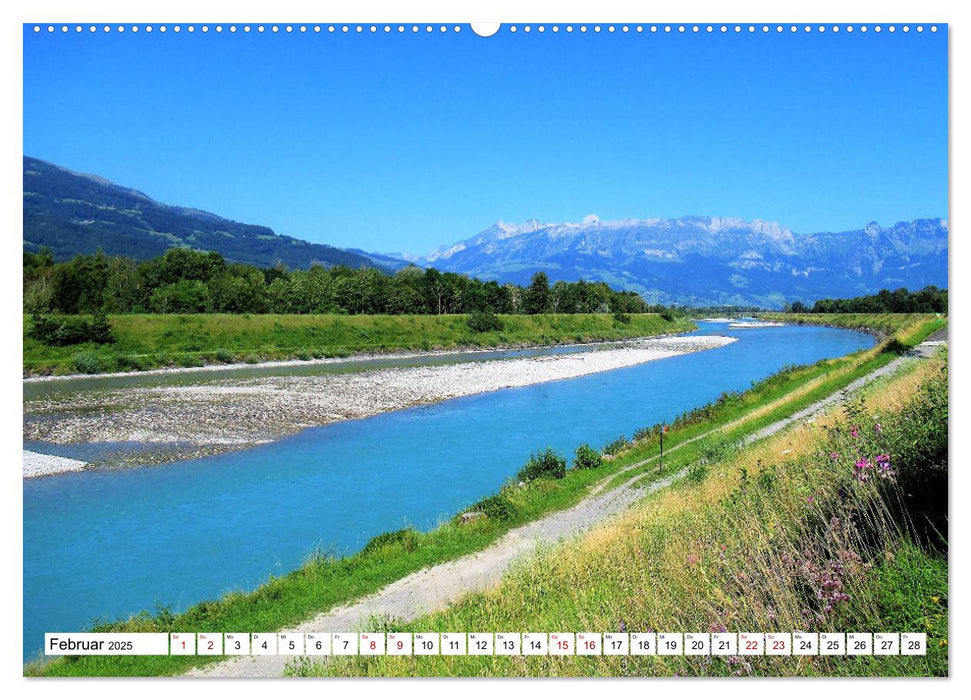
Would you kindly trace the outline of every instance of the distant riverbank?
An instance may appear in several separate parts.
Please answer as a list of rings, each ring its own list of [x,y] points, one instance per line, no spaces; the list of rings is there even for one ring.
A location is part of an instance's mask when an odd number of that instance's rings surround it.
[[[156,462],[227,451],[271,441],[306,428],[499,389],[574,378],[692,352],[717,348],[734,342],[734,338],[719,336],[691,336],[638,340],[620,347],[559,355],[471,362],[452,365],[383,369],[343,374],[289,375],[219,380],[189,385],[150,387],[47,397],[24,401],[24,440],[58,443],[125,443],[158,444],[159,452],[145,451],[134,458],[135,462]]]
[[[927,313],[793,313],[767,312],[758,314],[758,318],[764,321],[822,326],[855,330],[869,334],[880,340],[896,335],[902,342],[907,343],[928,334],[922,332],[928,328],[936,330],[947,327],[947,316]],[[917,329],[907,333],[904,329]]]
[[[499,329],[478,332],[470,328],[467,315],[424,315],[202,314],[129,314],[109,316],[114,343],[50,346],[32,336],[32,319],[24,316],[23,370],[25,378],[79,374],[94,375],[164,369],[254,365],[275,361],[311,362],[331,358],[393,353],[520,347],[619,340],[668,335],[695,330],[696,326],[685,318],[666,319],[657,314],[566,314],[498,315]],[[58,324],[75,317],[53,317]]]

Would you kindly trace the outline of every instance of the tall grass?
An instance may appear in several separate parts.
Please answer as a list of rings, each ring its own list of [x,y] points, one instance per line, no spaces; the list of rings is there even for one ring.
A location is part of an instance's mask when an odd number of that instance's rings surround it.
[[[916,676],[947,675],[947,545],[920,513],[947,514],[947,387],[946,362],[926,362],[909,375],[888,382],[844,415],[841,410],[714,462],[700,477],[654,495],[606,525],[566,545],[549,549],[521,564],[494,590],[469,596],[445,611],[405,624],[376,620],[373,626],[408,631],[808,631],[927,632],[929,653],[924,657],[883,656],[833,657],[382,657],[333,660],[329,665],[295,664],[291,672],[309,675],[683,675]],[[928,499],[916,508],[909,498],[914,483],[926,482]],[[877,465],[883,455],[890,455],[890,467],[882,473]],[[857,464],[864,459],[875,465],[863,474]]]

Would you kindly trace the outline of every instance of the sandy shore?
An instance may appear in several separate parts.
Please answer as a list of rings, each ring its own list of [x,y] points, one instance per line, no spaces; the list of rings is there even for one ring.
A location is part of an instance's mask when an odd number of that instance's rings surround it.
[[[127,389],[25,400],[23,439],[59,443],[136,442],[186,446],[154,457],[147,452],[145,461],[161,461],[226,451],[269,441],[311,427],[479,393],[577,377],[622,368],[677,355],[720,347],[736,339],[722,336],[691,336],[648,339],[612,348],[569,354],[472,362],[451,365],[373,370],[353,373],[306,376],[277,376],[219,380],[193,385]]]
[[[23,478],[30,478],[81,470],[87,466],[85,462],[57,456],[49,455],[23,450],[22,464],[23,468]]]

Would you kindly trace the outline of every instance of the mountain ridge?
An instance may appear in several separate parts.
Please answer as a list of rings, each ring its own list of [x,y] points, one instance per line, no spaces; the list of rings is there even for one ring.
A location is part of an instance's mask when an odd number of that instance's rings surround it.
[[[228,261],[270,267],[280,262],[290,268],[306,268],[312,265],[385,268],[368,257],[324,244],[312,243],[276,233],[269,227],[237,222],[201,209],[165,204],[136,189],[117,184],[100,176],[77,172],[50,162],[23,156],[23,178],[24,250],[35,252],[44,247],[51,248],[57,261],[67,259],[80,253],[91,254],[100,249],[108,255],[122,255],[142,260],[160,255],[173,246],[220,252]]]
[[[124,255],[142,260],[160,255],[171,246],[218,251],[229,261],[268,267],[281,263],[292,269],[305,269],[315,264],[372,267],[391,273],[412,263],[486,279],[526,285],[534,273],[543,269],[553,281],[602,281],[616,288],[640,292],[649,303],[780,307],[788,302],[871,294],[885,288],[947,286],[949,229],[947,219],[918,219],[885,227],[872,220],[859,230],[802,234],[771,220],[691,215],[673,218],[629,218],[604,221],[591,213],[578,222],[544,223],[534,218],[518,224],[500,220],[472,236],[438,248],[424,257],[339,248],[280,235],[268,227],[236,222],[204,210],[160,203],[141,191],[105,179],[24,156],[24,250],[35,251],[46,245],[59,260],[103,250],[108,255]]]
[[[785,302],[874,293],[883,288],[947,286],[948,221],[944,219],[919,219],[886,227],[870,221],[864,228],[848,231],[799,234],[776,222],[761,219],[747,220],[735,217],[692,216],[604,221],[590,214],[581,221],[544,224],[532,218],[522,225],[499,221],[474,236],[440,248],[418,262],[449,271],[523,284],[534,271],[545,270],[552,279],[601,281],[642,293],[649,301],[658,303],[717,304],[780,306]]]

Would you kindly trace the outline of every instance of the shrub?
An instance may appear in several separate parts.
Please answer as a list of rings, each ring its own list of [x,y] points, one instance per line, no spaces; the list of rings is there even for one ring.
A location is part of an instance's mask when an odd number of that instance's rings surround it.
[[[106,344],[116,342],[111,330],[110,323],[105,314],[101,313],[94,314],[88,326],[88,341],[102,344]]]
[[[497,316],[493,307],[488,306],[483,310],[476,310],[471,312],[468,316],[466,322],[469,329],[476,333],[494,331],[501,331],[504,327],[502,322]]]
[[[626,437],[622,435],[609,443],[603,448],[603,454],[616,455],[628,449],[631,444]]]
[[[363,549],[362,554],[370,553],[392,545],[399,544],[407,551],[413,551],[417,546],[417,534],[415,530],[411,528],[406,528],[400,530],[382,533],[370,539]]]
[[[673,322],[675,319],[674,314],[670,310],[666,310],[660,313],[660,317],[664,320],[668,322]]]
[[[217,361],[227,364],[233,363],[235,358],[233,354],[229,351],[225,349],[220,348],[215,351],[215,357]]]
[[[104,314],[97,314],[89,321],[79,317],[73,318],[68,318],[58,321],[46,316],[32,315],[32,326],[30,336],[50,346],[65,346],[91,342],[101,344],[113,343],[115,339],[111,331],[109,322]]]
[[[133,355],[126,355],[117,357],[117,364],[119,369],[124,370],[128,370],[143,371],[148,369],[152,366],[149,358],[143,356]]]
[[[259,362],[259,357],[254,354],[248,354],[243,358],[243,362],[247,364],[255,364]]]
[[[707,476],[710,469],[708,464],[704,461],[693,462],[689,467],[686,479],[688,483],[697,483],[703,481]]]
[[[613,319],[617,322],[623,324],[630,324],[631,320],[631,316],[629,314],[618,311],[613,314]]]
[[[183,279],[175,283],[159,287],[152,292],[150,299],[150,304],[153,311],[160,313],[203,313],[209,311],[210,303],[209,289],[205,283],[199,280]]]
[[[75,355],[72,359],[72,366],[77,372],[87,374],[92,374],[105,371],[106,364],[95,352],[82,352]]]
[[[530,481],[541,478],[550,478],[559,479],[564,477],[566,473],[566,460],[557,454],[549,447],[541,453],[531,455],[530,459],[520,471],[516,477],[521,481]]]
[[[578,469],[595,469],[601,467],[603,463],[602,455],[587,444],[582,444],[576,450],[573,468]]]
[[[893,337],[886,341],[882,349],[883,352],[888,352],[900,355],[905,354],[911,350],[911,347],[905,344],[895,337]]]
[[[483,512],[490,520],[497,521],[507,521],[511,519],[514,514],[514,509],[511,503],[500,494],[491,496],[481,500],[468,508],[467,512]]]

